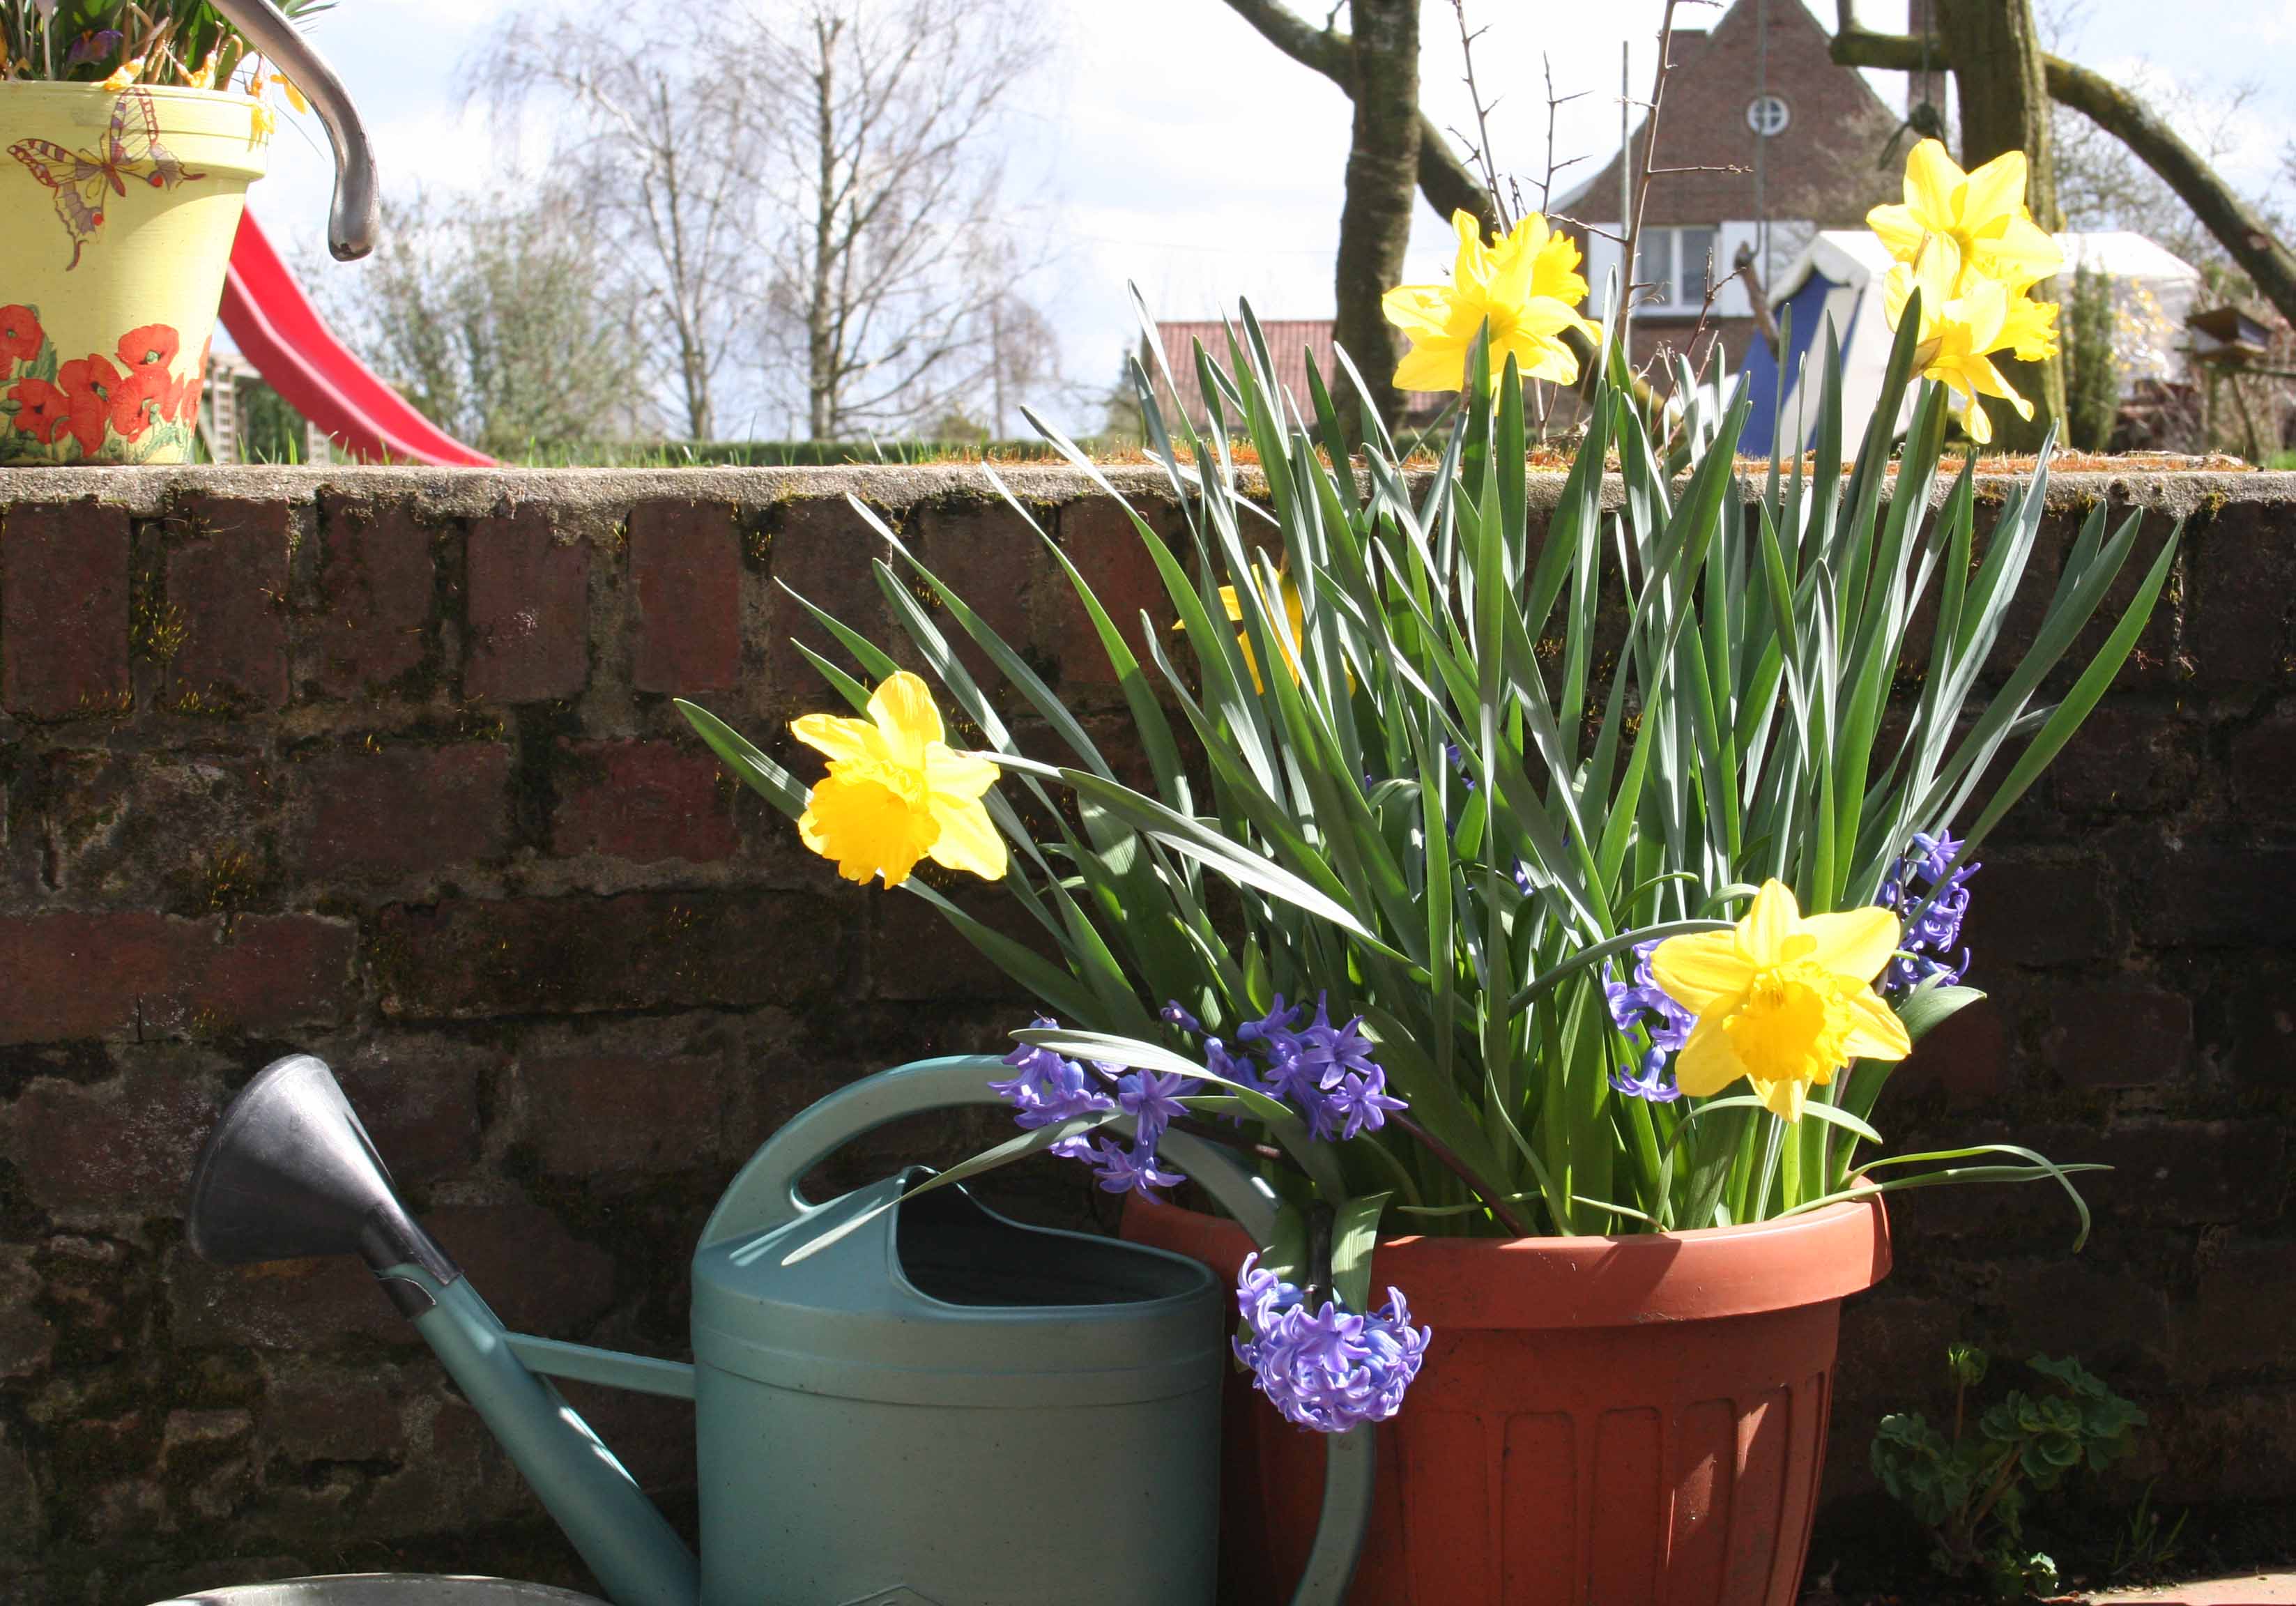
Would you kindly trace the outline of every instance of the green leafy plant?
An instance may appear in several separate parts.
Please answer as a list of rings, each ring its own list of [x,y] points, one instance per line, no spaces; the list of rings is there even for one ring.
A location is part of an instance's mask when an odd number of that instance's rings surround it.
[[[2121,1533],[2116,1538],[2110,1569],[2114,1578],[2146,1579],[2167,1570],[2181,1552],[2181,1537],[2191,1512],[2179,1512],[2173,1522],[2163,1524],[2161,1512],[2152,1504],[2152,1485],[2149,1483],[2134,1507]]]
[[[2098,1470],[2128,1454],[2145,1413],[2071,1359],[2034,1356],[2027,1367],[2054,1388],[2039,1393],[2013,1389],[1972,1417],[1971,1392],[1986,1379],[1988,1358],[1981,1349],[1956,1344],[1948,1350],[1948,1365],[1956,1390],[1950,1435],[1913,1413],[1884,1417],[1871,1447],[1871,1465],[1887,1492],[1911,1511],[1931,1534],[1933,1564],[1945,1574],[1980,1580],[1996,1600],[2013,1601],[2055,1590],[2058,1572],[2051,1557],[2026,1547],[2023,1524],[2032,1495],[2057,1489],[2070,1472],[2084,1465]]]
[[[2066,348],[2069,441],[2078,449],[2098,453],[2108,449],[2120,404],[2120,375],[2114,347],[2116,315],[2112,279],[2103,273],[2083,266],[2074,275],[2072,293],[2063,307],[2068,335]]]
[[[248,43],[207,0],[0,0],[0,29],[7,51],[5,77],[30,80],[101,82],[125,72],[135,82],[218,87],[230,84],[243,66],[250,68],[249,88],[258,92]],[[329,9],[332,0],[278,0],[281,11],[299,20]]]

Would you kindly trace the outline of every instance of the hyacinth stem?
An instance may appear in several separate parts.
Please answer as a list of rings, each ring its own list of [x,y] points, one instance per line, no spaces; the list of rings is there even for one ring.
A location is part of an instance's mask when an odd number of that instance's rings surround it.
[[[1301,1175],[1307,1175],[1283,1150],[1273,1144],[1242,1141],[1234,1133],[1223,1130],[1208,1122],[1184,1117],[1175,1118],[1169,1123],[1170,1128],[1221,1146],[1286,1166]]]
[[[1408,1135],[1444,1167],[1458,1177],[1511,1235],[1519,1239],[1535,1236],[1532,1227],[1510,1208],[1501,1191],[1494,1188],[1471,1170],[1456,1154],[1402,1111],[1389,1111],[1387,1120]]]

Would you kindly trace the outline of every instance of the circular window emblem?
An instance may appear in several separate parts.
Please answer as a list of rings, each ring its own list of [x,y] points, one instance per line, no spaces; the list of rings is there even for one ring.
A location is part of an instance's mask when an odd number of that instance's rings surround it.
[[[1791,120],[1791,110],[1782,97],[1772,94],[1764,94],[1749,102],[1745,116],[1748,126],[1759,135],[1773,136],[1784,131]]]

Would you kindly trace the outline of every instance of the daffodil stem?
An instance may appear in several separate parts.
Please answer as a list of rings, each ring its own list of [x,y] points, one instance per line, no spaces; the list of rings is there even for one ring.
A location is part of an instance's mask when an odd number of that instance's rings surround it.
[[[1747,1220],[1765,1219],[1769,1213],[1770,1192],[1775,1184],[1787,1123],[1772,1112],[1756,1186],[1749,1196]]]

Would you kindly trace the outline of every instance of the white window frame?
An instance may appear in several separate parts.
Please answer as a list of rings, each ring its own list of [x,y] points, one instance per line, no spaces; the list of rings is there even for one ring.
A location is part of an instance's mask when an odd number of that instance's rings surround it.
[[[1749,102],[1744,114],[1748,127],[1758,135],[1767,138],[1775,138],[1786,132],[1792,120],[1792,106],[1787,99],[1773,91],[1758,95]],[[1775,127],[1766,128],[1759,116],[1759,111],[1767,103],[1774,103],[1781,113]]]
[[[1726,274],[1729,268],[1719,258],[1722,233],[1718,225],[1646,225],[1638,238],[1635,278],[1641,286],[1633,307],[1636,313],[1698,313],[1705,304],[1704,283],[1694,297],[1682,299],[1682,287],[1687,275]],[[1685,235],[1703,236],[1702,244],[1688,245],[1691,259],[1685,261]],[[1645,257],[1652,258],[1653,272],[1645,274],[1642,264]],[[1661,260],[1666,270],[1662,285],[1655,271]]]

